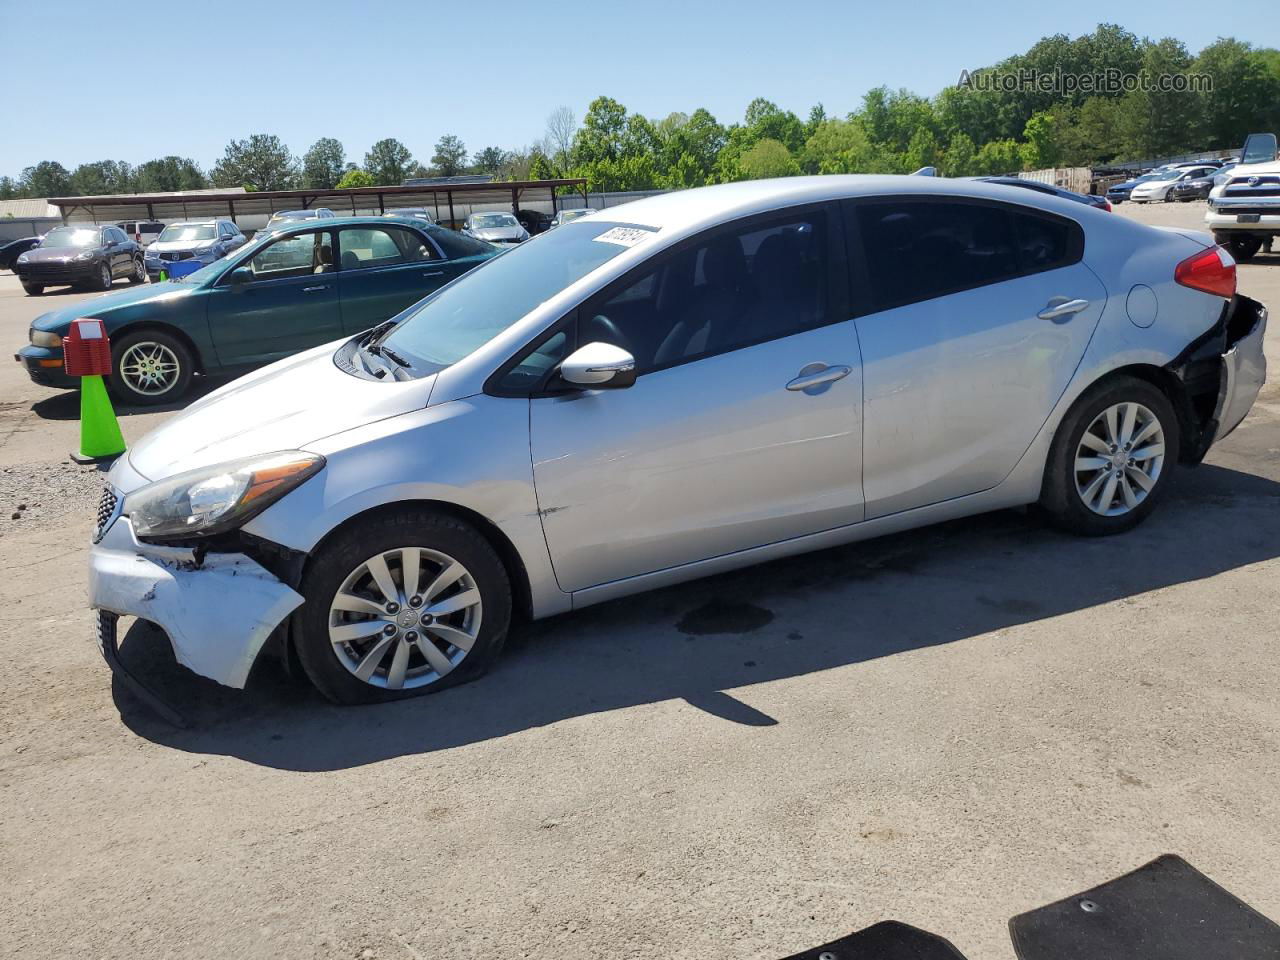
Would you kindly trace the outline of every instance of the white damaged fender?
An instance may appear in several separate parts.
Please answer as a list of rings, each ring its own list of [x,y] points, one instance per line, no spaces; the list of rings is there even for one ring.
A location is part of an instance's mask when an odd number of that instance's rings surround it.
[[[231,687],[242,689],[261,648],[274,629],[303,602],[304,598],[246,555],[207,553],[199,564],[191,551],[139,543],[126,516],[117,518],[90,552],[89,593],[91,607],[154,622],[166,632],[178,661],[196,673]]]

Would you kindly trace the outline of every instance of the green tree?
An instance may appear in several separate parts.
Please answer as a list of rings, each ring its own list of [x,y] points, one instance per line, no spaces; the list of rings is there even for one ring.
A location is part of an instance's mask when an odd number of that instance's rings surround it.
[[[142,163],[134,172],[133,182],[136,190],[145,193],[154,193],[201,189],[209,187],[209,180],[196,162],[191,159],[171,155]]]
[[[399,140],[392,138],[385,138],[374,144],[364,157],[363,170],[373,177],[376,185],[400,185],[406,178],[413,161],[411,153]]]
[[[807,173],[820,174],[836,174],[862,172],[869,161],[870,141],[862,125],[856,121],[838,120],[825,120],[815,130],[807,141],[800,159],[802,169]]]
[[[345,172],[336,184],[336,189],[347,189],[361,187],[369,187],[378,185],[374,177],[365,171],[358,169],[353,169]]]
[[[254,134],[244,140],[233,140],[227,145],[223,158],[213,167],[212,178],[215,186],[223,187],[240,186],[257,191],[287,189],[296,185],[298,165],[290,151],[276,135]]]
[[[457,176],[465,171],[467,156],[467,151],[465,145],[456,135],[445,135],[435,144],[435,151],[431,159],[432,164],[439,176]]]
[[[1015,173],[1022,169],[1022,157],[1019,143],[1011,138],[986,142],[979,150],[974,160],[973,171],[974,175],[997,175]]]
[[[329,189],[335,187],[346,171],[346,161],[345,150],[341,142],[334,138],[324,137],[315,142],[304,155],[302,163],[302,186],[310,188]]]
[[[496,176],[500,174],[508,160],[508,152],[494,145],[483,149],[474,155],[473,162],[476,169],[480,172]]]
[[[950,177],[960,177],[969,176],[974,174],[976,156],[976,147],[971,137],[967,133],[957,132],[950,140],[941,161],[941,170],[944,175]]]
[[[725,130],[705,108],[699,108],[690,116],[672,114],[656,128],[661,141],[658,162],[661,185],[674,189],[702,186],[712,182],[718,156],[725,143]],[[672,122],[676,116],[683,118],[681,123]]]
[[[554,179],[554,171],[548,158],[542,151],[536,151],[531,158],[527,178],[533,180]]]
[[[71,173],[70,180],[71,191],[78,196],[85,196],[119,194],[133,192],[135,183],[133,168],[125,162],[108,160],[82,164]]]
[[[1201,129],[1204,146],[1212,148],[1239,147],[1249,132],[1276,132],[1280,125],[1280,74],[1273,71],[1274,58],[1267,52],[1254,50],[1249,44],[1230,38],[1222,38],[1203,49],[1193,63],[1193,72],[1207,74],[1212,77],[1212,90],[1200,94]]]
[[[22,189],[27,197],[42,198],[66,196],[71,193],[70,173],[57,161],[42,161],[24,169],[21,176]]]
[[[607,97],[598,97],[590,104],[582,126],[577,130],[570,156],[574,174],[587,178],[589,190],[626,190],[647,189],[656,186],[659,180],[657,158],[659,139],[655,126],[640,114],[629,114],[620,103]]]
[[[1028,121],[1023,131],[1026,142],[1021,148],[1023,165],[1028,169],[1040,169],[1056,167],[1062,158],[1062,150],[1059,138],[1059,124],[1056,115],[1047,111],[1036,112]]]
[[[772,139],[762,139],[742,154],[738,161],[738,166],[743,179],[762,179],[795,175],[800,173],[800,167],[782,142]]]
[[[19,198],[21,191],[20,185],[9,176],[0,176],[0,200],[7,200]]]

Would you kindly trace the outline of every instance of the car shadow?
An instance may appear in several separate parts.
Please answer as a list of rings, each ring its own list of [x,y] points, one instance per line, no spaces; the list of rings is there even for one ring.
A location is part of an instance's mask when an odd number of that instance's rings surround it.
[[[189,390],[179,399],[172,403],[145,406],[123,404],[113,397],[113,407],[118,417],[178,411],[183,409],[214,390],[228,383],[233,377],[219,376],[215,377],[197,376],[192,379]],[[42,419],[63,421],[80,419],[80,397],[78,389],[68,390],[32,403],[30,410]]]
[[[1160,509],[1139,529],[1115,538],[1081,539],[1051,531],[1030,511],[1005,511],[796,557],[620,600],[515,628],[495,669],[481,680],[430,696],[372,707],[333,707],[274,660],[262,657],[243,692],[223,687],[177,665],[163,632],[136,620],[123,638],[121,654],[127,666],[185,712],[192,727],[176,729],[141,706],[117,679],[112,692],[125,724],[142,737],[183,751],[234,756],[256,764],[297,771],[327,771],[457,747],[585,715],[677,698],[729,722],[766,727],[778,721],[749,705],[750,685],[848,666],[912,650],[947,644],[1219,574],[1280,555],[1280,482],[1225,467],[1207,465],[1181,474]],[[1127,617],[1142,618],[1141,608],[1117,608],[1119,630]]]

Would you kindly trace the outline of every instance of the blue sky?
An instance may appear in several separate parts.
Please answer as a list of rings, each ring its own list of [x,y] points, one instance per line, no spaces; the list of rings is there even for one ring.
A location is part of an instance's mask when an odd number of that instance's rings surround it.
[[[819,100],[831,115],[853,110],[867,89],[882,84],[932,95],[970,69],[1023,50],[1046,33],[1089,33],[1101,16],[1142,35],[1179,37],[1194,52],[1224,34],[1264,46],[1280,46],[1280,21],[1264,2],[1211,3],[1170,0],[1144,5],[1036,4],[998,5],[920,0],[909,2],[669,2],[565,4],[563,16],[548,15],[542,4],[489,0],[485,3],[263,0],[181,4],[0,0],[6,76],[0,173],[14,175],[41,159],[55,159],[67,166],[105,158],[137,163],[172,152],[211,166],[229,140],[258,132],[279,134],[298,156],[320,136],[336,136],[356,163],[377,139],[394,135],[425,163],[441,134],[457,133],[472,152],[488,145],[519,147],[541,137],[549,112],[567,104],[581,116],[590,100],[602,93],[654,118],[706,106],[722,123],[740,120],[747,102],[760,95],[802,115]]]

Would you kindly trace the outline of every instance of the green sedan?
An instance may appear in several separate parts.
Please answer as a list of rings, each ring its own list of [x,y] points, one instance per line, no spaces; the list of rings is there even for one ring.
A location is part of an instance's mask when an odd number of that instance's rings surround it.
[[[37,384],[75,389],[80,382],[63,371],[61,339],[75,318],[91,317],[103,320],[113,345],[112,391],[127,404],[171,403],[187,392],[194,374],[237,374],[376,325],[501,251],[495,247],[418,219],[378,216],[301,221],[258,238],[229,255],[182,278],[123,290],[41,315],[30,328],[30,342],[16,356]]]

